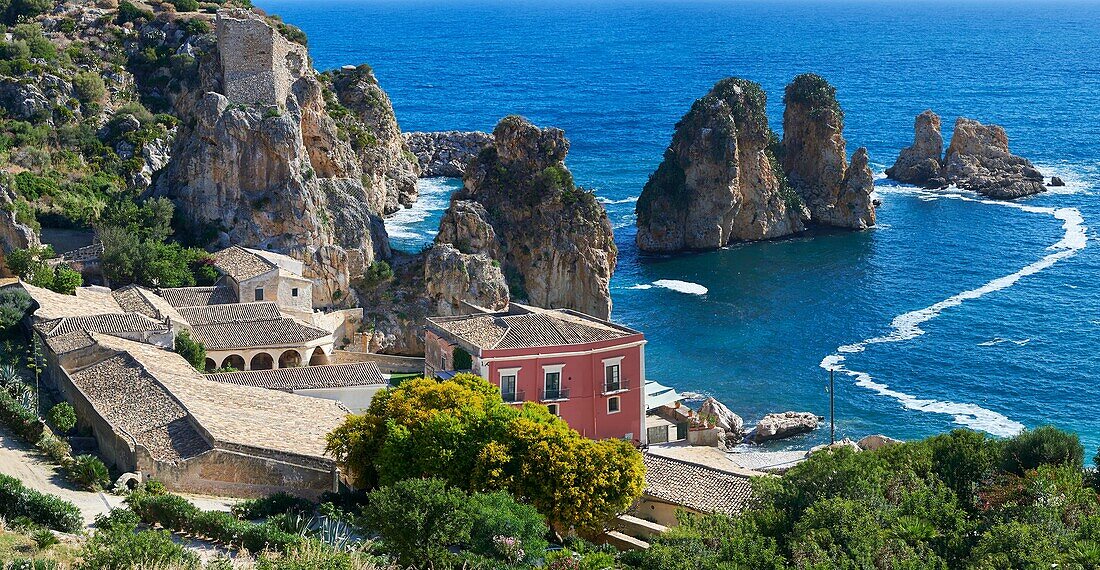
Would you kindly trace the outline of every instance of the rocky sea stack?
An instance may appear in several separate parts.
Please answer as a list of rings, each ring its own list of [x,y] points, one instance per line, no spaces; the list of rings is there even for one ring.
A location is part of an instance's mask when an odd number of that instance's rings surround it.
[[[932,188],[941,188],[952,184],[995,199],[1014,199],[1046,191],[1043,176],[1027,159],[1014,155],[1009,151],[1007,134],[1002,127],[995,125],[984,125],[977,121],[963,117],[957,118],[951,141],[946,153],[942,152],[943,139],[940,130],[940,118],[929,109],[918,115],[915,124],[914,144],[902,150],[895,164],[886,170],[888,176],[896,181]]]
[[[785,105],[781,151],[783,168],[789,183],[802,198],[810,210],[811,220],[818,224],[851,229],[865,229],[875,224],[875,212],[871,196],[874,189],[873,174],[869,168],[866,148],[861,147],[853,154],[851,165],[847,163],[846,142],[843,136],[844,115],[836,98],[836,89],[820,76],[813,74],[803,74],[796,77],[786,88],[784,98]]]
[[[439,177],[462,178],[470,161],[486,146],[493,141],[491,134],[478,131],[445,131],[441,132],[413,132],[403,134],[411,151],[418,159],[422,177]]]
[[[677,123],[670,147],[666,149],[663,160],[644,187],[636,207],[638,232],[636,242],[643,251],[667,252],[688,249],[717,249],[734,241],[776,238],[803,230],[807,212],[800,198],[786,183],[774,151],[774,137],[767,123],[766,95],[758,84],[738,77],[720,80],[709,93],[695,102],[689,112]]]
[[[617,253],[608,216],[592,193],[576,186],[564,162],[570,144],[560,129],[537,127],[521,117],[509,116],[501,120],[494,130],[492,144],[485,146],[468,166],[464,179],[464,188],[455,194],[442,220],[436,243],[451,244],[463,255],[485,255],[499,264],[513,297],[541,307],[574,309],[601,318],[608,318],[611,310],[609,283],[616,264]]]

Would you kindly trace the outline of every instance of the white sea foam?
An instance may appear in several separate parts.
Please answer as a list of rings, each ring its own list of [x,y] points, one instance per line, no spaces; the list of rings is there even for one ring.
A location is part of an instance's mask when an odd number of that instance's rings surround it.
[[[637,284],[626,288],[633,290],[643,290],[652,289],[654,286],[651,284]]]
[[[979,343],[978,346],[988,347],[989,346],[995,346],[1004,343],[1012,343],[1021,346],[1028,344],[1032,339],[1029,338],[1017,340],[995,337],[994,339]]]
[[[603,197],[599,198],[599,202],[606,205],[617,204],[624,204],[637,202],[639,196],[632,196],[617,200],[611,200]]]
[[[914,193],[921,197],[949,198],[1018,209],[1030,213],[1049,215],[1061,221],[1064,232],[1062,239],[1048,248],[1050,253],[1014,273],[994,279],[975,289],[962,292],[927,307],[896,316],[891,323],[891,331],[887,334],[840,347],[822,360],[820,366],[855,378],[857,385],[897,400],[907,408],[925,412],[951,415],[956,423],[1004,437],[1012,436],[1022,430],[1024,425],[999,413],[971,403],[962,403],[921,398],[892,389],[888,385],[875,381],[869,373],[850,369],[845,366],[846,355],[863,352],[869,346],[880,343],[903,342],[924,334],[920,325],[938,316],[945,310],[979,298],[989,293],[1007,289],[1023,278],[1037,273],[1078,252],[1087,245],[1087,228],[1079,211],[1073,208],[1054,208],[985,199],[952,191],[931,192],[909,187],[896,187],[897,192]],[[1025,339],[1016,343],[1024,344],[1031,339]]]
[[[445,210],[449,204],[449,198],[453,188],[447,185],[448,178],[426,178],[418,180],[418,200],[413,203],[412,207],[400,210],[385,220],[387,233],[391,238],[402,239],[414,239],[422,237],[431,237],[431,234],[414,228],[435,213]]]
[[[660,287],[682,293],[696,295],[706,295],[709,290],[705,286],[695,283],[678,280],[663,279],[652,282],[654,286]]]

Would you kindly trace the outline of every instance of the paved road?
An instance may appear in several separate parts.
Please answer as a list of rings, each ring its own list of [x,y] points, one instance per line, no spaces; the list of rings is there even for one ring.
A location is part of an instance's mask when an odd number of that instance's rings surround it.
[[[79,490],[69,483],[59,468],[51,463],[46,458],[14,436],[6,426],[0,426],[0,473],[14,477],[20,480],[28,487],[44,493],[55,495],[72,502],[80,509],[87,525],[92,524],[97,514],[104,514],[115,508],[123,506],[123,497],[104,493],[98,493]],[[204,510],[228,510],[234,499],[194,496],[187,496],[188,500]]]

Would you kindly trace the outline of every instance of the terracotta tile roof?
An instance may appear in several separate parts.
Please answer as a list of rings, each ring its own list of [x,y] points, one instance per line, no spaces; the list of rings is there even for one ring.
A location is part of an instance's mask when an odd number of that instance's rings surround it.
[[[224,285],[206,287],[160,288],[160,294],[168,303],[177,308],[235,303],[238,301],[232,288]]]
[[[278,266],[261,255],[240,246],[232,246],[213,254],[215,267],[220,271],[239,282],[253,278],[276,269]]]
[[[111,292],[112,296],[124,311],[139,313],[160,321],[169,318],[177,322],[184,320],[174,306],[152,291],[136,285],[130,285]]]
[[[751,504],[753,497],[750,477],[739,475],[676,459],[645,453],[643,459],[646,468],[644,496],[678,505],[700,512],[736,515],[742,512]]]
[[[639,334],[638,332],[575,312],[566,310],[542,309],[520,305],[510,313],[498,313],[436,318],[429,320],[435,326],[483,349],[506,349],[563,346],[620,338]]]
[[[387,383],[375,362],[341,364],[290,368],[209,374],[204,377],[210,380],[289,392],[297,390],[323,388],[340,388],[353,386],[386,385]]]
[[[204,325],[191,327],[195,338],[212,350],[292,345],[299,345],[328,336],[329,332],[302,323],[292,318],[283,317],[278,319],[254,321],[242,321]]]
[[[219,323],[250,322],[279,319],[284,317],[274,302],[256,302],[250,303],[224,304],[203,306],[183,307],[178,308],[180,314],[192,325],[206,325]]]
[[[80,330],[47,338],[46,343],[50,351],[59,355],[89,347],[95,344],[88,331],[84,330]]]
[[[178,412],[156,394],[169,395],[182,411],[211,438],[215,448],[225,445],[274,451],[325,460],[325,435],[340,424],[348,412],[338,402],[275,391],[207,380],[178,355],[150,345],[92,332],[93,339],[106,350],[119,352],[118,365],[102,369],[104,380],[97,383],[97,388],[110,394],[124,391],[135,392],[134,397],[148,398],[148,406],[121,406],[117,417],[152,440],[152,430],[162,429],[156,436],[186,443],[191,441],[174,433]],[[131,382],[152,382],[135,391]],[[117,395],[121,403],[126,404],[125,396]],[[188,449],[181,444],[177,449]]]
[[[70,375],[74,383],[90,401],[100,416],[113,426],[129,434],[155,458],[162,461],[175,462],[201,453],[212,447],[187,420],[187,412],[172,396],[167,389],[132,356],[125,353],[119,353]]]
[[[80,331],[107,333],[116,333],[158,331],[167,331],[168,327],[165,323],[150,318],[140,313],[110,313],[97,315],[69,317],[40,322],[36,326],[47,338]]]

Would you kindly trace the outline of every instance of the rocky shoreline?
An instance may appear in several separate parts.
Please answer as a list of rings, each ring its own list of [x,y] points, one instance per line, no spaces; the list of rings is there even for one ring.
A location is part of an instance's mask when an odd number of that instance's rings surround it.
[[[492,134],[477,131],[445,131],[441,132],[409,132],[403,134],[404,139],[413,155],[418,159],[421,177],[437,177],[462,178],[471,160],[486,146],[492,143]]]

